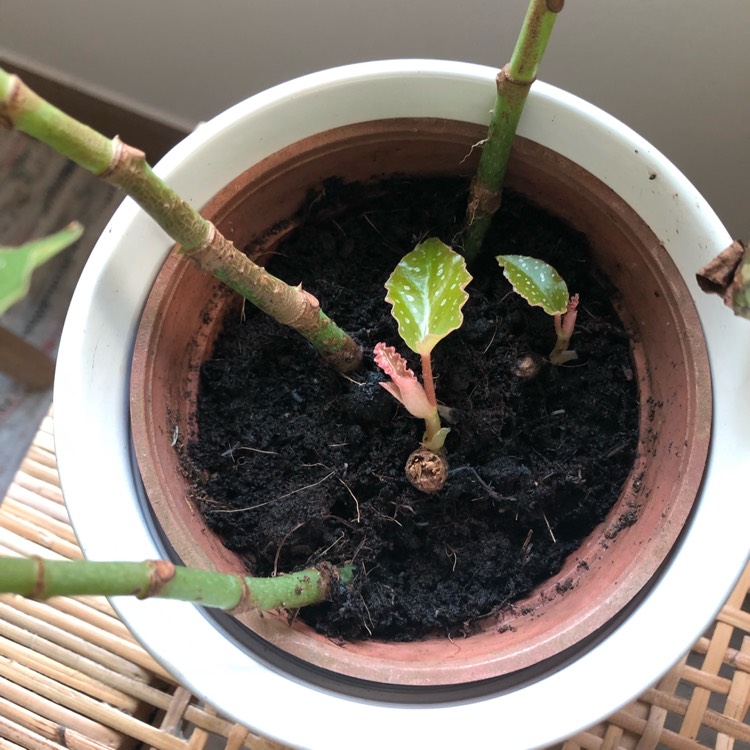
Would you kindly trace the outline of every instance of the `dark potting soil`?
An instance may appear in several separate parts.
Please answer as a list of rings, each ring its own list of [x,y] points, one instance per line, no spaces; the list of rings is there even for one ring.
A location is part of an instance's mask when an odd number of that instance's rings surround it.
[[[466,199],[466,183],[452,179],[417,181],[404,179],[367,187],[329,183],[305,207],[301,226],[283,244],[269,269],[290,283],[299,283],[319,298],[324,309],[363,345],[366,355],[361,369],[347,378],[326,367],[301,337],[248,310],[228,320],[210,361],[203,367],[199,414],[199,440],[188,449],[199,482],[197,494],[208,524],[245,560],[251,573],[267,576],[324,562],[356,564],[355,585],[338,593],[335,601],[303,610],[299,616],[320,631],[333,637],[412,639],[435,630],[455,634],[472,632],[472,622],[513,602],[554,573],[614,504],[633,461],[637,439],[637,398],[627,338],[611,305],[615,293],[595,272],[584,237],[520,197],[509,193],[486,241],[484,257],[474,264],[463,326],[438,344],[432,355],[438,400],[452,409],[451,431],[446,444],[451,473],[444,489],[432,496],[411,488],[404,475],[404,463],[421,438],[424,423],[410,416],[378,383],[386,378],[372,363],[372,347],[381,340],[396,346],[419,373],[419,361],[400,341],[382,285],[400,258],[422,239],[436,235],[449,244],[459,235]],[[582,299],[573,344],[579,360],[557,368],[546,363],[532,380],[516,375],[517,363],[527,354],[549,355],[555,340],[552,318],[511,292],[493,256],[512,252],[550,261]]]

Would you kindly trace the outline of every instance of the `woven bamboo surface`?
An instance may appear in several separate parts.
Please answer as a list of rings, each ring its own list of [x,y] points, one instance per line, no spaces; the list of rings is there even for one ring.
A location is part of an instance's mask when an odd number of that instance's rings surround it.
[[[135,641],[104,598],[60,598],[42,603],[6,595],[0,596],[0,750],[103,750],[107,748],[152,748],[156,750],[249,749],[254,750],[281,750],[280,746],[257,736],[217,714],[172,679]],[[711,628],[673,670],[637,700],[602,723],[557,747],[566,750],[597,750],[674,748],[678,750],[750,748],[750,565]],[[52,435],[52,417],[46,417],[0,508],[0,555],[40,555],[53,558],[81,558],[68,518],[59,487]]]

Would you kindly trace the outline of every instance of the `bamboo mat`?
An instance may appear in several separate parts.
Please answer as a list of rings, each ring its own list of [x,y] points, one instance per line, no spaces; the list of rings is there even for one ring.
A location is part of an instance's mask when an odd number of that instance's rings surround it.
[[[145,748],[160,750],[241,750],[282,750],[279,746],[218,715],[177,684],[135,641],[104,598],[57,598],[45,604],[5,595],[0,596],[0,750],[91,750]],[[556,747],[566,750],[599,750],[672,748],[679,750],[750,748],[750,564],[710,630],[669,674],[632,704],[595,727]],[[53,558],[81,558],[59,488],[52,434],[52,417],[45,418],[0,508],[0,555],[41,555]]]

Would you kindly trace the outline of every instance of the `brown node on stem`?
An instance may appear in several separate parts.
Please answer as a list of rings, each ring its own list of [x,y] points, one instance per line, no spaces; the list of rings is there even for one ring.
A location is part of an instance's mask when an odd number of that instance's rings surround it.
[[[97,176],[106,180],[120,173],[120,180],[126,172],[129,176],[137,174],[145,160],[145,153],[142,151],[122,141],[116,134],[112,139],[113,149],[113,154],[109,166]],[[119,186],[121,184],[114,179],[115,184]]]
[[[175,565],[169,561],[163,560],[153,560],[148,562],[149,567],[148,572],[148,587],[137,594],[137,598],[143,599],[156,596],[160,593],[165,586],[175,575]]]
[[[42,597],[46,588],[45,569],[44,559],[39,556],[35,555],[31,557],[36,561],[36,568],[34,588],[32,592],[29,594],[29,598],[36,599]]]
[[[467,213],[470,218],[470,222],[474,220],[477,216],[487,216],[494,215],[499,209],[502,203],[502,192],[493,190],[480,183],[475,179],[471,186],[469,204],[467,209]]]
[[[446,483],[448,472],[448,463],[443,454],[422,446],[410,454],[405,465],[405,470],[408,481],[419,491],[429,494],[437,493]]]
[[[235,606],[227,611],[234,616],[244,615],[253,610],[251,602],[252,599],[250,590],[245,577],[241,575],[237,575],[236,577],[241,586],[241,594],[239,600]]]
[[[21,109],[20,103],[23,90],[23,84],[19,77],[15,75],[11,75],[8,93],[4,100],[0,101],[0,126],[11,131],[14,127],[14,116],[17,110]]]
[[[317,564],[314,568],[320,573],[320,578],[317,585],[322,594],[322,598],[328,600],[331,598],[334,587],[340,580],[340,574],[338,568],[329,562],[324,561]]]
[[[529,89],[536,80],[520,79],[513,76],[511,69],[510,64],[506,64],[496,75],[496,88],[499,94],[503,94],[509,86],[511,90],[520,91]]]

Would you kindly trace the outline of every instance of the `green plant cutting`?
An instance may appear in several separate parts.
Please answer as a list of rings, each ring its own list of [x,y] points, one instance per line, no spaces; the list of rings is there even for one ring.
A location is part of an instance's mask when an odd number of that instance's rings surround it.
[[[141,151],[124,143],[118,138],[110,139],[74,119],[37,95],[16,76],[0,69],[0,122],[24,132],[51,147],[91,173],[120,188],[138,203],[180,247],[178,251],[247,299],[262,311],[302,334],[332,366],[344,372],[357,368],[361,359],[361,348],[322,311],[316,298],[302,289],[285,283],[251,260],[220,233],[217,228],[154,173]]]
[[[530,88],[535,80],[558,14],[563,8],[564,0],[531,0],[519,36],[509,63],[499,72],[496,81],[496,97],[486,138],[483,142],[480,160],[471,186],[466,215],[466,227],[463,240],[463,253],[470,263],[479,255],[493,216],[499,210],[502,200],[502,189],[513,144]]]

